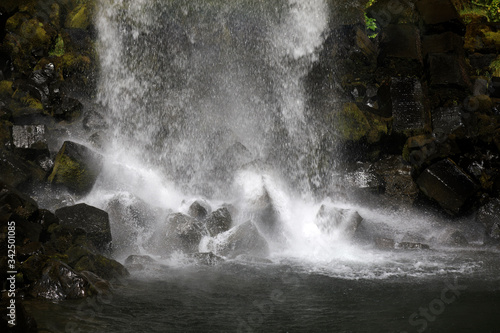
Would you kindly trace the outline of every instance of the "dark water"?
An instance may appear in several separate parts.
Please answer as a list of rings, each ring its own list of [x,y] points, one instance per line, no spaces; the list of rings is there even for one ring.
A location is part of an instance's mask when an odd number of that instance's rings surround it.
[[[47,329],[54,332],[500,332],[500,290],[498,253],[462,253],[449,260],[457,266],[468,260],[474,260],[480,264],[474,269],[463,273],[442,271],[420,276],[402,273],[398,276],[383,278],[339,278],[334,271],[328,272],[317,267],[286,261],[262,264],[237,262],[228,262],[214,266],[161,266],[132,274],[130,278],[116,283],[112,296],[91,298],[83,301],[43,302],[28,302],[27,308],[35,315],[40,329]]]

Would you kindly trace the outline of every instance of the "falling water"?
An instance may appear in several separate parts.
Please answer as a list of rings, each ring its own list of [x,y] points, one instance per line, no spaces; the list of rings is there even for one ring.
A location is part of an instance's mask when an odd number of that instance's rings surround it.
[[[353,216],[338,211],[359,211],[369,223],[395,229],[392,235],[397,242],[408,232],[423,232],[432,237],[439,237],[432,217],[407,214],[369,211],[355,203],[338,202],[337,198],[317,197],[310,184],[318,181],[316,161],[321,159],[317,131],[312,124],[304,80],[315,62],[328,33],[330,7],[324,0],[154,1],[102,0],[97,17],[101,66],[98,99],[105,109],[113,132],[106,148],[107,162],[98,182],[85,201],[111,212],[112,231],[117,258],[139,253],[163,255],[147,244],[153,235],[162,233],[169,213],[178,212],[187,213],[190,204],[197,199],[210,210],[226,205],[232,206],[233,227],[252,219],[269,243],[271,255],[277,258],[298,258],[303,263],[321,264],[337,274],[355,276],[389,276],[393,274],[433,274],[447,255],[407,260],[390,253],[377,251],[351,244]],[[226,242],[225,235],[212,238],[204,236],[198,248],[200,252],[217,251],[218,242]],[[469,271],[476,264],[467,262],[452,268],[458,271]],[[262,217],[263,207],[270,203],[269,216]]]

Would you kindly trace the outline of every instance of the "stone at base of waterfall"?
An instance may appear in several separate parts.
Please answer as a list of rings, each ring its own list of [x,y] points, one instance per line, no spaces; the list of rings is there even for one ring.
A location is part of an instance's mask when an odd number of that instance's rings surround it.
[[[430,249],[429,245],[421,243],[407,242],[400,242],[395,244],[395,248],[397,249],[412,250],[416,249],[421,250],[426,250]]]
[[[224,261],[223,257],[218,256],[211,252],[202,252],[198,253],[194,253],[187,255],[192,259],[194,259],[197,265],[212,266],[216,265]]]
[[[376,238],[375,239],[375,247],[382,250],[391,250],[395,248],[395,243],[394,239],[388,238],[378,237]]]
[[[159,219],[162,213],[160,209],[151,206],[131,193],[122,192],[116,195],[109,201],[105,210],[108,212],[113,236],[113,250],[116,255],[135,253],[139,252],[138,240],[140,240],[143,234],[148,234],[153,223]]]
[[[86,231],[87,237],[100,252],[107,253],[111,250],[111,243],[112,239],[108,213],[95,207],[83,203],[75,205],[61,208],[55,211],[56,218],[59,218],[61,226],[65,226],[73,229],[80,228]]]
[[[157,261],[151,257],[147,255],[131,255],[126,258],[126,259],[124,263],[126,268],[130,271],[139,271],[143,270],[147,267],[150,266],[154,266],[159,265]]]
[[[83,276],[75,272],[72,268],[60,261],[56,260],[49,260],[41,271],[41,278],[34,283],[30,290],[30,294],[34,297],[39,297],[53,300],[74,299],[81,298],[89,295],[90,291],[90,284]]]
[[[491,241],[500,241],[500,199],[497,198],[492,200],[488,203],[479,209],[476,217],[476,221],[484,226],[487,239],[486,240],[487,243]]]
[[[69,141],[65,141],[58,153],[55,159],[53,170],[48,180],[51,184],[58,185],[62,185],[74,193],[82,195],[88,193],[92,188],[102,168],[103,161],[103,156],[85,146]]]
[[[267,257],[269,254],[269,246],[265,238],[260,233],[253,221],[248,221],[233,228],[221,234],[220,234],[209,242],[208,247],[214,249],[214,252],[218,255],[229,258],[234,258],[241,255],[249,255],[259,257]]]
[[[439,236],[437,240],[440,245],[456,247],[468,246],[469,244],[466,238],[461,231],[453,229],[449,229],[444,231],[439,235]]]
[[[364,245],[376,245],[377,241],[379,241],[379,244],[388,243],[380,240],[385,239],[394,240],[396,236],[395,230],[388,225],[384,223],[377,223],[369,220],[363,219],[359,224],[353,237],[353,240],[357,243]],[[394,246],[391,247],[394,248]]]
[[[230,229],[232,222],[232,218],[230,213],[227,208],[223,207],[218,209],[210,214],[205,221],[205,225],[211,237],[213,237],[217,235]]]
[[[421,191],[428,197],[434,200],[448,213],[452,215],[456,215],[462,212],[469,200],[473,197],[477,190],[477,186],[473,181],[469,175],[450,159],[444,159],[428,167],[417,179],[417,183]]]
[[[194,218],[181,213],[175,213],[169,215],[160,230],[153,235],[146,246],[147,249],[152,252],[166,257],[176,251],[181,251],[185,253],[189,253],[198,252],[199,242],[206,233],[205,229],[202,223]]]
[[[320,208],[316,216],[315,223],[322,232],[331,235],[337,231],[347,238],[352,238],[356,232],[359,225],[363,219],[355,210],[348,209],[344,209],[336,207],[327,206],[323,204]]]
[[[199,201],[194,201],[191,205],[188,210],[188,215],[198,220],[202,220],[206,218],[208,211]]]

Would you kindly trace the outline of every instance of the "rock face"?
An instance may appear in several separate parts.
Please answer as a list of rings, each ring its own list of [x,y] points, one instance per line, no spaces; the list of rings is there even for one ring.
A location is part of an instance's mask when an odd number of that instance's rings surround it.
[[[316,216],[315,222],[319,229],[324,233],[331,235],[338,233],[345,237],[349,238],[353,237],[359,225],[363,219],[356,211],[348,209],[343,209],[335,207],[328,207],[322,204]]]
[[[476,217],[476,221],[484,226],[488,243],[489,239],[490,240],[500,241],[500,199],[494,199],[479,209]]]
[[[464,206],[469,198],[475,194],[476,186],[470,177],[450,159],[446,159],[432,165],[421,174],[417,180],[417,183],[423,193],[432,199],[438,202],[441,207],[451,214],[458,214]]]
[[[66,226],[75,229],[80,228],[86,231],[88,237],[92,242],[96,248],[103,252],[108,252],[111,248],[111,233],[108,213],[92,206],[83,203],[72,206],[64,207],[56,210],[55,215],[59,218],[61,226]]]
[[[48,179],[50,183],[64,186],[70,190],[78,194],[85,194],[91,190],[102,168],[102,156],[99,154],[82,145],[70,141],[66,141],[59,151],[56,157],[53,170]]]
[[[161,255],[169,255],[175,251],[180,251],[187,253],[198,252],[198,247],[201,239],[206,233],[203,224],[199,221],[189,216],[179,213],[175,213],[168,216],[164,224],[161,228],[161,231],[154,234],[149,241],[147,247],[152,251]]]
[[[220,208],[213,212],[206,218],[205,223],[206,228],[211,236],[213,237],[217,235],[230,229],[232,222],[232,218],[228,209],[224,207]]]
[[[231,229],[217,236],[215,239],[209,246],[214,248],[216,254],[229,258],[234,258],[240,255],[248,255],[260,257],[266,257],[269,253],[269,247],[267,242],[263,236],[260,233],[255,225],[252,221],[248,221]]]

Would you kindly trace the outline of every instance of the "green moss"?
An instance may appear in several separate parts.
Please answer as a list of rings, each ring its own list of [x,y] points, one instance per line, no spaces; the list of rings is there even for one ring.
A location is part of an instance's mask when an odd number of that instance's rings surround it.
[[[62,36],[59,34],[55,42],[53,49],[49,52],[49,56],[53,56],[60,57],[64,55],[65,51],[64,42]]]
[[[20,98],[20,101],[25,105],[33,109],[39,110],[43,110],[43,106],[41,101],[29,95],[27,95],[25,96]]]
[[[383,135],[390,133],[390,123],[391,119],[387,118],[383,118],[370,113],[365,113],[354,103],[346,103],[341,111],[333,116],[333,121],[337,132],[342,140],[347,141],[358,141],[365,138],[368,143],[374,143],[379,141]]]
[[[12,83],[12,81],[2,80],[4,81],[0,81],[0,95],[11,96],[12,96],[14,92],[12,88],[13,81]]]
[[[357,141],[366,136],[370,129],[370,125],[368,121],[361,110],[357,106],[355,103],[346,103],[342,111],[336,115],[334,119],[337,133],[345,140]]]
[[[500,77],[500,56],[499,56],[493,61],[492,61],[489,67],[489,69],[492,74],[492,76],[499,77]]]
[[[91,14],[89,8],[89,4],[85,3],[80,4],[68,14],[68,16],[65,25],[68,28],[87,29],[91,22]]]
[[[48,179],[49,183],[63,185],[74,191],[80,192],[84,192],[90,189],[96,176],[92,171],[86,169],[85,166],[65,154],[66,144],[65,143],[56,157],[53,170]]]

